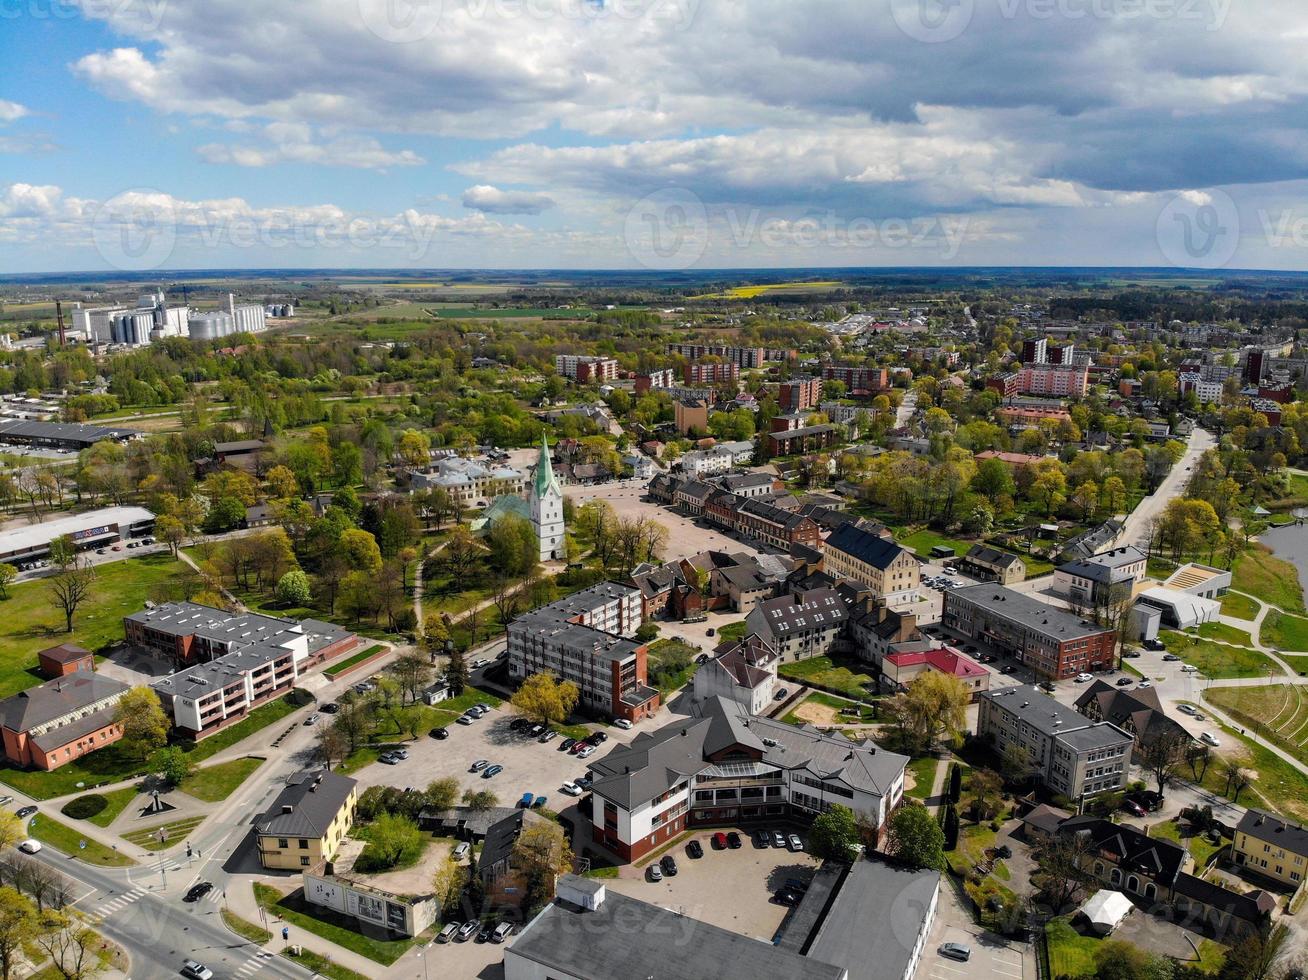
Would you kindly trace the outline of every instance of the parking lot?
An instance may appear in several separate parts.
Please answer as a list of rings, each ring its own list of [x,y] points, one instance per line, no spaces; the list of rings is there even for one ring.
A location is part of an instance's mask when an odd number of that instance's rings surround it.
[[[655,884],[641,875],[606,881],[607,885],[620,893],[665,907],[731,931],[770,942],[789,910],[774,900],[773,894],[789,878],[810,879],[820,862],[807,853],[755,846],[748,831],[740,831],[743,842],[741,849],[716,850],[711,845],[712,830],[707,830],[681,842],[667,853],[674,855],[679,873]],[[686,845],[693,839],[699,841],[704,850],[703,858],[693,859],[686,853]],[[778,825],[776,829],[789,832],[795,828]]]
[[[937,914],[913,980],[1023,980],[1036,975],[1034,957],[1029,944],[1014,942],[985,931],[972,922],[970,913],[960,907],[955,890],[946,882],[942,882]],[[945,942],[960,943],[969,947],[972,953],[966,963],[942,956],[937,950]]]

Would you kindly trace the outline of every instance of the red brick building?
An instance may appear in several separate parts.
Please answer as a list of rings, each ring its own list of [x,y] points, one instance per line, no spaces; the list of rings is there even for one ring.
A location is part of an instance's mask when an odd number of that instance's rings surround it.
[[[39,668],[44,676],[51,679],[67,676],[78,671],[94,672],[94,654],[76,644],[66,643],[43,650],[38,653]]]
[[[67,676],[49,681],[0,701],[0,730],[5,758],[14,765],[49,771],[115,742],[122,738],[122,731],[115,720],[115,704],[130,688],[126,685],[90,671],[77,671]]]

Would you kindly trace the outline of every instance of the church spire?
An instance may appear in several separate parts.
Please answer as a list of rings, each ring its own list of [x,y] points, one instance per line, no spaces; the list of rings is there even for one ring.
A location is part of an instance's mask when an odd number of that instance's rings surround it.
[[[543,499],[550,491],[561,496],[561,490],[552,468],[546,437],[543,433],[539,459],[535,476],[535,496],[539,499]]]

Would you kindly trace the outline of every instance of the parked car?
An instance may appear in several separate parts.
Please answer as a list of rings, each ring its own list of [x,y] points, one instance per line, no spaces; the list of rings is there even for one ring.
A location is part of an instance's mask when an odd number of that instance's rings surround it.
[[[698,859],[703,857],[704,852],[702,846],[698,840],[691,840],[686,847],[686,851],[689,857],[693,859]]]
[[[716,849],[726,849],[728,845],[727,840],[727,835],[724,833],[719,831],[714,833],[711,838],[712,846]]]
[[[766,831],[760,830],[756,830],[753,834],[754,843],[757,848],[767,848],[770,843],[770,836]]]
[[[578,758],[587,758],[594,754],[596,750],[595,746],[591,745],[588,745],[576,754]]]
[[[475,921],[469,921],[461,926],[457,934],[457,939],[460,943],[466,941],[473,936],[479,931],[479,923]]]
[[[492,765],[481,771],[482,778],[489,779],[503,771],[503,767],[500,765]]]
[[[1081,672],[1077,674],[1075,679],[1077,683],[1084,683],[1093,680],[1093,676],[1090,674],[1085,672]]]
[[[547,743],[557,737],[559,733],[553,729],[546,729],[539,737],[538,741],[542,743]]]
[[[1193,672],[1197,672],[1199,670],[1196,666],[1189,664],[1182,664],[1180,671],[1189,673]]]
[[[608,735],[601,731],[595,731],[584,739],[592,745],[597,746],[608,740]]]
[[[1200,735],[1201,741],[1211,746],[1216,747],[1220,746],[1220,740],[1210,732],[1205,732]]]
[[[474,720],[471,716],[465,714],[456,719],[456,723],[464,726],[472,725]]]
[[[702,666],[707,663],[710,658],[708,654],[700,653],[695,659],[695,663]]]
[[[16,811],[16,815],[20,818],[24,819],[37,812],[37,807],[32,805],[27,805],[20,808]]]
[[[1148,678],[1144,678],[1139,681],[1137,685],[1138,688],[1148,688],[1152,687],[1152,682]]]
[[[559,751],[569,751],[577,744],[577,740],[570,737],[565,737],[562,741],[559,747]]]
[[[467,842],[461,842],[455,846],[452,852],[452,857],[456,860],[461,860],[470,852],[470,844]]]
[[[194,903],[207,894],[213,889],[213,883],[206,881],[202,881],[192,886],[184,895],[183,901],[189,903]]]
[[[433,728],[429,733],[429,736],[434,739],[440,740],[444,740],[449,737],[449,733],[447,729],[443,727]]]
[[[482,925],[477,934],[476,938],[476,942],[480,943],[484,943],[489,941],[494,933],[496,923],[489,921]]]
[[[512,933],[514,927],[511,922],[501,922],[495,928],[491,937],[491,941],[495,943],[503,943]]]
[[[664,875],[669,877],[676,876],[678,872],[678,868],[674,858],[670,853],[662,857],[659,862]]]
[[[734,831],[732,831],[727,833],[727,844],[730,849],[738,849],[742,847],[743,843],[740,834]]]
[[[458,933],[461,928],[461,923],[457,922],[451,922],[446,924],[436,938],[436,942],[443,944],[450,942]]]
[[[391,750],[391,754],[397,758],[403,760],[407,759],[409,754],[407,748],[400,747],[395,749]]]
[[[1148,639],[1146,640],[1142,640],[1142,645],[1147,649],[1153,651],[1160,651],[1166,649],[1165,645],[1159,639]]]
[[[5,805],[13,801],[13,797],[10,795],[4,795],[0,797],[0,805]]]
[[[786,838],[789,849],[793,852],[799,852],[803,850],[803,843],[801,839],[797,834],[791,833]]]
[[[787,888],[782,888],[774,893],[774,899],[780,904],[789,907],[797,906],[803,896]]]
[[[964,944],[953,942],[947,942],[938,947],[938,953],[943,956],[960,961],[969,961],[971,952],[970,947]]]
[[[589,789],[593,783],[593,779],[589,773],[582,774],[582,776],[575,780],[576,784],[584,790]]]
[[[398,756],[390,752],[380,754],[378,760],[380,762],[387,765],[397,765],[400,760]]]
[[[536,723],[526,730],[526,734],[531,738],[535,738],[542,734],[545,730],[546,726],[542,724]]]
[[[324,713],[331,714],[335,714],[340,710],[338,705],[334,702],[329,702],[329,703],[322,705],[319,710]]]
[[[774,695],[774,701],[781,701],[786,699],[789,695],[788,689],[782,688],[776,691]]]
[[[26,839],[18,845],[18,849],[28,854],[34,854],[39,852],[42,848],[41,842],[32,839]]]
[[[532,808],[539,809],[545,807],[548,801],[548,797],[545,795],[538,795],[531,804]]]
[[[534,794],[530,792],[525,792],[518,802],[518,806],[522,808],[526,808],[530,807],[534,798]]]
[[[488,713],[493,710],[491,706],[483,702],[479,702],[474,705],[474,707],[480,710],[483,714]],[[482,661],[483,666],[488,661]]]
[[[1181,659],[1179,655],[1172,653],[1167,653],[1161,659],[1165,662],[1176,662]]]
[[[578,755],[585,749],[594,747],[590,743],[584,740],[578,740],[573,743],[568,750],[570,754]]]
[[[1141,657],[1141,651],[1134,648],[1125,648],[1122,652],[1122,657],[1129,659],[1135,659]]]
[[[1016,672],[1017,668],[1015,664],[1007,664],[1001,668],[1001,674],[1010,675]]]
[[[663,874],[659,864],[655,863],[649,866],[646,871],[646,876],[647,880],[653,883],[657,883],[663,881]]]
[[[632,722],[628,719],[623,718],[615,721],[614,726],[620,729],[629,730],[633,728]]]
[[[580,796],[583,792],[582,788],[573,782],[566,782],[562,784],[561,789],[565,794],[572,796]]]
[[[530,728],[533,723],[529,719],[522,717],[515,717],[510,723],[510,729],[513,731],[521,731]]]
[[[1186,703],[1177,704],[1177,710],[1188,715],[1194,715],[1197,713],[1197,709],[1193,705]]]
[[[1125,687],[1130,686],[1133,682],[1132,678],[1128,677],[1122,677],[1117,680],[1116,686],[1121,687]]]
[[[771,843],[774,848],[783,849],[787,847],[787,838],[785,834],[780,831],[773,830],[771,837]]]
[[[489,760],[479,759],[472,763],[469,768],[469,772],[478,772],[490,765]]]
[[[1146,816],[1146,810],[1137,802],[1129,798],[1123,799],[1122,809],[1136,817],[1142,817]]]
[[[181,974],[193,980],[212,980],[214,975],[212,970],[195,960],[187,959],[183,963]]]

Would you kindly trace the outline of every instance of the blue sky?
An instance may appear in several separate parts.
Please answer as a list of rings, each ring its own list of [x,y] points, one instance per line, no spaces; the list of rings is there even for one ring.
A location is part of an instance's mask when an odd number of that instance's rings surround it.
[[[160,267],[526,267],[579,268],[1053,264],[1303,269],[1308,240],[1305,40],[1308,10],[1291,0],[1006,0],[346,0],[26,0],[0,13],[0,272]]]

